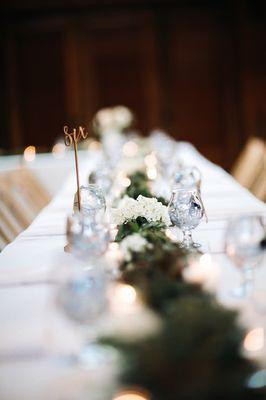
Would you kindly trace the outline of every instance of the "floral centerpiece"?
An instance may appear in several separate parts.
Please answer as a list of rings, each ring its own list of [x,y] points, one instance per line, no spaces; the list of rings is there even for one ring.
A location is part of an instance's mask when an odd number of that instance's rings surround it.
[[[161,329],[150,336],[137,340],[114,336],[101,338],[101,343],[114,347],[120,351],[124,361],[121,370],[120,380],[122,385],[142,388],[154,400],[175,400],[250,399],[263,399],[264,394],[248,388],[248,379],[254,371],[255,365],[243,356],[241,348],[245,333],[243,329],[238,326],[236,313],[223,307],[211,293],[207,292],[201,282],[192,283],[185,272],[191,256],[170,239],[166,234],[166,230],[170,223],[167,207],[154,197],[144,196],[138,192],[148,189],[148,178],[141,173],[135,181],[131,179],[131,188],[127,190],[116,209],[112,211],[113,221],[119,226],[116,240],[119,244],[123,257],[120,266],[120,280],[136,287],[144,303],[157,314],[161,321]],[[194,260],[201,254],[193,254]]]

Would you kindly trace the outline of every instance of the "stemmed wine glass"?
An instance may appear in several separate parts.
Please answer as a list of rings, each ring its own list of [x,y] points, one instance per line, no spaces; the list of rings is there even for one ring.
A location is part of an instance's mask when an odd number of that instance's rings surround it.
[[[196,228],[199,224],[204,214],[204,207],[199,193],[197,189],[174,189],[168,207],[169,215],[172,223],[183,231],[183,240],[181,246],[185,248],[196,248],[201,246],[193,241],[191,231]]]
[[[244,298],[251,294],[254,286],[254,268],[260,261],[262,257],[262,250],[261,243],[265,235],[265,228],[260,217],[256,216],[249,216],[245,217],[239,217],[229,222],[225,237],[225,250],[227,255],[242,272],[242,283],[240,287],[233,289],[232,293],[235,297]]]

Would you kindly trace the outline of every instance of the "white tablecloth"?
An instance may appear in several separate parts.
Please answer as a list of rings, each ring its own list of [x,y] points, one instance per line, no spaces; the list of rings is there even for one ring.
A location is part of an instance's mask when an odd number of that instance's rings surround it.
[[[59,360],[58,354],[65,354],[78,346],[76,331],[60,314],[53,305],[51,279],[53,273],[60,264],[65,262],[68,255],[64,253],[66,216],[71,213],[75,188],[75,177],[71,176],[49,205],[42,211],[29,228],[19,235],[15,241],[6,247],[0,255],[0,400],[27,399],[66,399],[89,398],[87,390],[89,375]],[[196,240],[201,243],[206,250],[211,253],[215,262],[219,264],[221,276],[217,294],[218,298],[229,306],[238,305],[242,310],[242,318],[250,327],[261,323],[247,303],[233,304],[229,292],[239,279],[240,275],[224,255],[224,239],[225,229],[229,219],[238,215],[262,215],[266,218],[266,207],[223,170],[206,160],[188,143],[180,143],[178,149],[180,156],[187,165],[196,165],[201,171],[203,176],[202,195],[208,215],[209,223],[202,222],[193,234]],[[88,153],[87,159],[83,156],[81,167],[81,182],[86,183],[88,174],[98,154]],[[258,284],[266,283],[265,265],[261,265],[256,274]],[[23,358],[27,354],[27,361]]]

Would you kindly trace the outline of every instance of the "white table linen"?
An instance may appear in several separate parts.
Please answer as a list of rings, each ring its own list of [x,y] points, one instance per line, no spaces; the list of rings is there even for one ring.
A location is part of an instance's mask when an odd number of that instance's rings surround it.
[[[0,400],[63,399],[68,400],[82,397],[81,393],[87,383],[87,374],[57,360],[57,353],[64,354],[75,349],[79,344],[73,328],[59,313],[54,307],[52,299],[53,286],[51,283],[53,272],[69,256],[64,253],[66,216],[72,212],[73,196],[76,189],[75,175],[72,175],[66,182],[48,206],[41,212],[28,229],[21,233],[14,242],[7,246],[0,256]],[[238,306],[242,311],[240,318],[250,327],[256,326],[260,322],[248,304],[236,302],[228,295],[230,288],[237,285],[240,275],[224,255],[224,237],[228,219],[240,215],[263,215],[266,219],[266,206],[243,188],[222,169],[209,162],[198,153],[193,146],[186,143],[180,143],[177,150],[185,164],[198,166],[202,173],[202,196],[210,223],[203,222],[193,233],[195,240],[201,243],[212,255],[214,262],[219,264],[221,278],[217,290],[217,297],[229,307]],[[82,156],[81,169],[81,182],[87,183],[88,172],[92,169],[97,154],[90,153],[87,157]],[[256,274],[256,280],[266,291],[266,266],[262,263]],[[80,397],[72,392],[71,382],[75,382]],[[32,360],[24,361],[23,354],[28,352],[32,353]],[[54,355],[50,358],[42,357],[47,354]]]

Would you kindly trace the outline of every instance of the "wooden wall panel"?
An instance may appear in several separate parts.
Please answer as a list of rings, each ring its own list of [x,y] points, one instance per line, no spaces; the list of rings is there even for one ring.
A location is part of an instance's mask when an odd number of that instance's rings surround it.
[[[6,133],[5,140],[1,139],[0,148],[12,149],[30,144],[49,148],[61,132],[63,123],[88,123],[99,108],[115,104],[124,104],[134,110],[138,117],[138,126],[145,133],[155,127],[162,127],[178,139],[192,141],[205,156],[227,168],[231,165],[249,135],[266,136],[266,8],[262,0],[225,1],[200,0],[196,2],[165,0],[84,1],[64,0],[48,5],[39,1],[27,3],[9,0],[7,17],[1,27],[2,32],[0,44],[4,62],[0,62],[1,105],[0,114]]]
[[[31,31],[18,35],[16,42],[17,84],[20,120],[23,132],[23,140],[22,145],[37,144],[44,147],[53,143],[56,137],[61,134],[61,127],[66,118],[65,105],[65,86],[63,70],[62,43],[63,39],[60,33],[56,32],[29,30]]]

